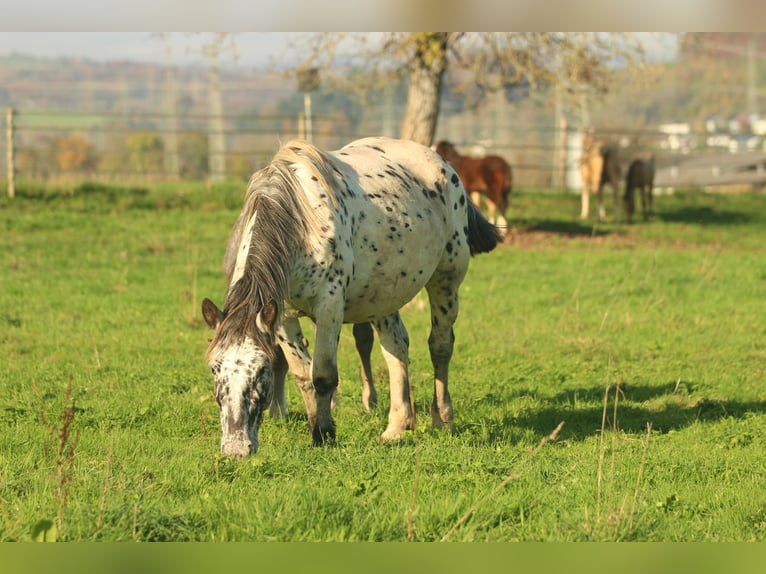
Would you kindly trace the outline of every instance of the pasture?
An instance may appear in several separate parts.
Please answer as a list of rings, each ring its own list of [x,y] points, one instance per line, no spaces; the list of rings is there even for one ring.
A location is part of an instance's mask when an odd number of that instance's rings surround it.
[[[432,374],[427,344],[429,313],[422,292],[401,313],[410,334],[411,377],[418,427],[395,445],[380,442],[388,410],[387,374],[378,347],[372,354],[381,407],[371,415],[362,409],[359,367],[349,325],[342,330],[340,348],[341,397],[334,414],[339,438],[335,446],[312,447],[299,392],[288,382],[289,417],[283,421],[264,419],[259,453],[238,462],[220,457],[218,411],[204,357],[210,334],[198,311],[203,296],[220,302],[225,291],[221,259],[245,186],[113,188],[85,184],[71,189],[19,189],[15,200],[0,199],[0,332],[2,360],[0,395],[0,541],[761,541],[766,540],[766,322],[766,205],[762,194],[713,195],[694,190],[655,197],[655,220],[627,225],[581,223],[578,194],[513,191],[508,212],[512,232],[495,252],[474,257],[462,290],[450,379],[456,426],[452,435],[430,428]]]

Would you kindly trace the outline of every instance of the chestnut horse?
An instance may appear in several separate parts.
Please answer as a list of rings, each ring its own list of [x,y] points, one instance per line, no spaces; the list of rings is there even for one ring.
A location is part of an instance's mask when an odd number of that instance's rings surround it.
[[[606,213],[603,201],[603,188],[607,183],[612,187],[615,221],[620,222],[620,208],[618,198],[618,191],[620,172],[618,153],[615,147],[593,137],[593,133],[589,130],[583,134],[583,148],[580,165],[582,184],[581,207],[581,219],[587,219],[589,215],[589,201],[591,192],[596,190],[598,203],[598,221],[605,219]]]
[[[489,155],[479,158],[460,155],[450,142],[443,140],[436,145],[435,149],[438,154],[452,165],[457,172],[465,188],[469,193],[473,203],[480,208],[480,196],[483,195],[487,201],[488,209],[488,219],[500,229],[502,233],[506,232],[508,227],[506,216],[508,205],[508,199],[512,186],[512,169],[508,162],[500,156],[494,155]]]

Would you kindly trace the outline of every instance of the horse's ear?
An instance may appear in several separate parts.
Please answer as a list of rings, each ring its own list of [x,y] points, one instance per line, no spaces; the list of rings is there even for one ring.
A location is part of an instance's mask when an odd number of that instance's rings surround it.
[[[276,302],[271,300],[266,303],[257,317],[257,326],[261,332],[273,334],[278,312]]]
[[[205,321],[211,329],[215,330],[223,319],[223,313],[209,298],[205,298],[202,303],[202,314]]]

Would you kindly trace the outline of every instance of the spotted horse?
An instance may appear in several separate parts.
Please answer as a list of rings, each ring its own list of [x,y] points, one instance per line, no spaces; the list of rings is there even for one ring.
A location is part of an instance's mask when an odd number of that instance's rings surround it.
[[[201,313],[214,332],[206,357],[213,375],[215,395],[220,407],[221,453],[239,458],[258,451],[260,423],[272,400],[277,382],[289,367],[302,392],[314,445],[336,439],[336,431],[331,412],[332,395],[338,385],[337,350],[342,323],[372,324],[377,332],[390,377],[390,410],[383,440],[397,440],[415,424],[408,375],[408,334],[398,311],[424,287],[430,299],[431,329],[428,341],[434,372],[434,395],[431,407],[432,424],[452,429],[453,411],[448,386],[448,370],[454,343],[453,325],[458,315],[458,289],[466,274],[471,255],[490,251],[502,240],[496,227],[488,222],[471,203],[455,171],[431,149],[413,142],[386,138],[364,138],[330,153],[301,140],[286,143],[268,165],[251,176],[245,202],[227,249],[229,283],[222,310],[205,298]],[[315,324],[314,356],[312,361],[302,343],[298,316],[309,316]]]

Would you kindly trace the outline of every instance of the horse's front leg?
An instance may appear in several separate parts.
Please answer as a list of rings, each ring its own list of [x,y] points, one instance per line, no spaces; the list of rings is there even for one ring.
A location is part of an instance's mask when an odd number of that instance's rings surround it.
[[[387,427],[381,437],[385,440],[399,440],[404,430],[414,430],[414,419],[411,401],[408,371],[409,357],[408,359],[409,336],[398,312],[374,322],[379,335],[382,353],[389,369],[390,389],[390,407]]]
[[[580,217],[584,220],[588,218],[589,214],[590,185],[587,179],[587,174],[582,176],[583,182],[582,181],[581,199],[581,213]]]
[[[652,213],[652,190],[651,186],[642,186],[641,191],[643,219],[648,220]]]
[[[610,185],[612,189],[613,202],[614,216],[616,223],[620,223],[621,219],[621,213],[622,209],[620,204],[619,195],[619,187],[613,180]]]
[[[316,415],[313,421],[309,416],[309,427],[312,434],[314,446],[318,446],[335,439],[336,434],[334,422],[331,415],[333,395],[338,386],[337,352],[342,323],[342,306],[338,313],[330,312],[317,316],[315,331],[315,346],[312,367],[312,379],[316,408]]]

